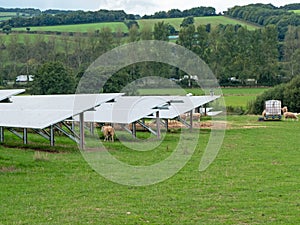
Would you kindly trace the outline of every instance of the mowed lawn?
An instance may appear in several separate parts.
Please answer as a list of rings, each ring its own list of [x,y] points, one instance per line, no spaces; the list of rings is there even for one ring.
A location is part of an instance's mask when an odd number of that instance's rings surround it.
[[[300,140],[297,134],[300,132],[300,123],[292,121],[268,122],[257,122],[257,116],[228,116],[228,125],[223,144],[216,159],[206,171],[198,172],[199,163],[210,134],[209,130],[205,129],[200,131],[200,138],[196,151],[185,167],[174,176],[163,182],[154,185],[139,187],[124,186],[107,180],[94,171],[85,161],[73,143],[60,138],[56,144],[60,147],[51,148],[46,145],[40,146],[38,140],[30,137],[31,147],[35,146],[35,151],[30,148],[24,149],[17,145],[22,141],[6,135],[6,146],[0,145],[0,197],[1,201],[0,224],[183,224],[299,224],[300,206],[299,192],[300,174],[299,160],[300,156]],[[157,153],[131,151],[123,147],[120,141],[106,144],[110,152],[120,160],[126,162],[140,159],[140,162],[151,161],[151,156],[159,156],[163,159],[170,154],[172,141],[177,141],[177,132],[168,134]],[[37,149],[58,151],[54,153],[36,152]]]

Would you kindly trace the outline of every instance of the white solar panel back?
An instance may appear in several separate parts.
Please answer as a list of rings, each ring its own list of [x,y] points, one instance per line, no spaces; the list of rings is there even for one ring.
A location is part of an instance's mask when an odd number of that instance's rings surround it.
[[[128,124],[138,120],[146,117],[156,111],[155,107],[163,105],[171,98],[166,98],[159,96],[122,96],[117,98],[115,103],[107,103],[103,104],[96,108],[96,111],[86,112],[84,116],[84,121],[89,122],[116,123]],[[73,118],[78,121],[79,120],[78,116]]]
[[[122,94],[117,93],[115,94],[88,94],[66,95],[51,95],[29,96],[16,96],[11,98],[12,103],[0,104],[0,126],[5,127],[10,127],[31,128],[42,129],[78,114],[94,108],[121,95]]]
[[[25,92],[25,89],[8,89],[6,90],[0,90],[0,101],[2,101],[6,99],[11,97],[12,96]]]

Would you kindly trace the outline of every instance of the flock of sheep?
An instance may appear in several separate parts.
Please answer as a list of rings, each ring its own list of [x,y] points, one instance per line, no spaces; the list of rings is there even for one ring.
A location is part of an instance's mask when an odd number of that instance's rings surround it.
[[[288,112],[288,110],[287,106],[285,106],[281,109],[283,114],[284,119],[290,119],[298,121],[298,116],[297,116],[298,114],[296,113]],[[266,110],[265,110],[262,112],[262,116],[265,117],[266,115]]]

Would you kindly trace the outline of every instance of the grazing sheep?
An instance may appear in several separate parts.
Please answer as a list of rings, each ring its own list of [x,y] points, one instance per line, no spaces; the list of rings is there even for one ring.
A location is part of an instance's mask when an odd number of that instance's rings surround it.
[[[283,114],[284,113],[289,111],[288,110],[287,106],[284,106],[282,109]]]
[[[180,119],[185,120],[186,120],[187,117],[186,114],[181,114],[180,117]]]
[[[111,126],[102,126],[101,132],[102,130],[104,137],[104,141],[109,141],[110,139],[113,143],[114,141],[114,132],[115,132],[113,127]]]
[[[296,114],[289,112],[285,112],[284,114],[284,118],[287,119],[289,118],[294,120],[294,119],[298,121],[298,118]]]
[[[199,113],[193,113],[192,118],[193,120],[197,121],[201,120],[200,119],[201,114]]]

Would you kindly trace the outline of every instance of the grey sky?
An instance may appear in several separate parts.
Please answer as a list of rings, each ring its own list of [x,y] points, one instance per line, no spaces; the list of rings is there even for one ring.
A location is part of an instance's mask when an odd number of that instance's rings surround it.
[[[211,6],[216,8],[217,12],[221,12],[227,9],[236,5],[245,5],[253,3],[262,3],[266,4],[270,3],[276,6],[279,6],[292,3],[299,3],[299,0],[284,0],[286,1],[278,0],[235,0],[233,1],[219,0],[164,0],[166,1],[160,0],[76,0],[74,1],[62,0],[0,0],[0,7],[11,8],[17,7],[21,8],[25,7],[38,8],[42,10],[49,9],[76,9],[87,10],[110,9],[115,9],[113,10],[121,9],[125,10],[126,13],[130,13],[143,15],[146,14],[152,14],[158,11],[167,11],[170,9],[178,9],[182,10],[187,9],[194,7],[201,6]]]

